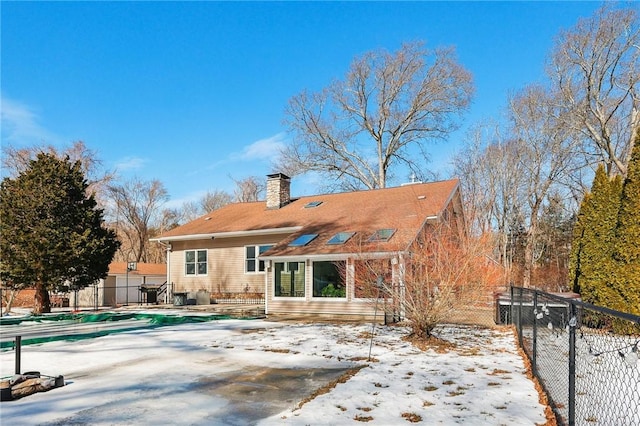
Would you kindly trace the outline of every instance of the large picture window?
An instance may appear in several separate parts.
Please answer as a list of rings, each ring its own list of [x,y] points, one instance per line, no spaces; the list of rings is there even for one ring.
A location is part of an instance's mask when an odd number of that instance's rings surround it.
[[[333,297],[342,298],[346,297],[346,290],[344,277],[345,267],[345,261],[335,262],[321,261],[319,262],[313,262],[313,297]]]
[[[185,252],[185,275],[207,275],[207,250],[189,250]]]
[[[272,245],[259,245],[255,246],[245,246],[245,272],[250,273],[261,272],[265,272],[265,262],[257,259],[260,255],[268,250],[274,246]]]
[[[305,262],[274,262],[274,293],[276,297],[305,297]]]

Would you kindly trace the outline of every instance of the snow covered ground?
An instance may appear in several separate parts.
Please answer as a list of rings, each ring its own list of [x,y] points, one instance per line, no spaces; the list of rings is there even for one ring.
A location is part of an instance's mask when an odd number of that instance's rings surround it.
[[[640,360],[638,356],[639,335],[617,335],[584,328],[577,333],[575,345],[575,418],[576,424],[640,425]],[[569,338],[567,330],[550,327],[539,327],[537,334],[537,363],[538,371],[550,396],[556,403],[559,412],[564,419],[568,420],[569,391]],[[528,327],[523,336],[532,342],[532,328]]]
[[[524,363],[517,351],[514,335],[508,330],[486,329],[462,326],[448,326],[437,329],[437,335],[456,345],[446,351],[421,350],[401,338],[408,333],[406,328],[376,326],[369,362],[372,324],[285,323],[262,320],[223,320],[150,329],[142,329],[76,342],[60,341],[22,347],[22,371],[38,371],[47,375],[64,375],[65,387],[0,404],[0,425],[82,425],[178,424],[201,425],[335,425],[350,424],[395,425],[399,424],[540,425],[545,423],[544,408],[532,381],[526,377]],[[13,374],[14,351],[3,351],[0,355],[1,376]]]

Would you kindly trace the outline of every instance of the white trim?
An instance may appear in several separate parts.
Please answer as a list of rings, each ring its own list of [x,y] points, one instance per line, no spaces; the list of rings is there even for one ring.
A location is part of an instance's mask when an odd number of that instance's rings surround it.
[[[344,286],[345,294],[343,297],[321,296],[314,296],[315,286],[315,280],[314,276],[315,272],[315,267],[314,263],[318,263],[323,262],[330,263],[333,261],[325,261],[322,260],[318,261],[311,261],[310,270],[311,289],[310,294],[310,301],[320,301],[331,300],[332,303],[336,301],[341,301],[348,302],[348,285],[347,278],[345,275]],[[348,263],[348,259],[342,260],[335,260],[334,258],[333,262],[344,262],[346,269]]]
[[[295,227],[275,228],[239,231],[218,232],[199,234],[180,235],[176,236],[153,238],[149,241],[165,242],[168,241],[182,241],[203,240],[221,238],[228,238],[252,236],[269,235],[284,233],[292,233],[301,230],[303,226],[293,226]]]
[[[345,297],[315,297],[311,296],[310,301],[317,302],[326,302],[331,303],[344,302],[348,302],[348,301],[345,295]]]
[[[270,249],[276,245],[276,243],[269,243],[267,244],[248,244],[244,246],[244,274],[249,275],[263,274],[266,273],[267,269],[266,261],[261,259],[260,258],[260,247],[268,247],[266,251]],[[252,259],[255,263],[255,271],[247,271],[247,262],[249,259],[247,256],[247,248],[252,246],[255,250],[255,255]],[[264,262],[264,270],[260,270],[260,262]]]
[[[208,249],[189,249],[183,251],[183,277],[207,277],[209,274],[209,256]],[[188,274],[186,266],[188,262],[186,260],[186,254],[191,251],[195,252],[195,259],[193,263],[195,267],[195,274]],[[207,272],[204,274],[198,274],[198,265],[203,262],[198,262],[198,252],[205,252],[206,256],[206,262],[204,262],[207,268]]]
[[[281,260],[276,263],[281,263],[285,266],[282,272],[291,273],[292,271],[289,267],[289,263],[304,264],[303,296],[288,296],[276,295],[276,272],[275,263],[277,262],[272,263],[269,273],[272,276],[271,287],[273,290],[273,300],[289,300],[306,301],[308,297],[308,285],[309,275],[308,268],[306,260],[302,260],[299,258],[295,260]],[[295,283],[292,283],[292,286],[295,287]],[[299,268],[293,271],[299,271]]]
[[[404,253],[404,251],[391,251],[387,252],[374,252],[352,253],[313,254],[306,254],[282,256],[259,256],[259,260],[270,260],[274,262],[278,261],[281,262],[300,261],[300,259],[315,261],[338,261],[350,259],[371,258],[386,258],[391,256],[394,257],[400,253]]]
[[[351,301],[351,302],[356,303],[365,303],[369,304],[374,303],[376,302],[376,298],[372,297],[366,298],[358,298],[354,297]],[[385,299],[384,297],[381,297],[377,298],[378,302],[385,302],[392,303],[394,298],[390,297]]]
[[[269,280],[271,273],[271,266],[270,264],[268,268],[265,264],[264,285],[264,297],[265,315],[269,315]]]

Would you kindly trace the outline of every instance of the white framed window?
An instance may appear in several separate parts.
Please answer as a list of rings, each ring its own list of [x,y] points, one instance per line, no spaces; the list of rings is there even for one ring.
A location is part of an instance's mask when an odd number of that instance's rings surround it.
[[[346,265],[345,261],[320,261],[318,262],[313,262],[313,297],[332,298],[346,298],[346,284],[345,279]]]
[[[185,275],[207,275],[207,250],[186,250],[185,253]]]
[[[257,259],[260,255],[268,250],[274,246],[272,245],[253,245],[251,246],[245,246],[245,273],[256,273],[265,271],[265,262]]]
[[[274,279],[274,293],[275,297],[292,297],[305,298],[305,262],[275,262],[273,267]]]

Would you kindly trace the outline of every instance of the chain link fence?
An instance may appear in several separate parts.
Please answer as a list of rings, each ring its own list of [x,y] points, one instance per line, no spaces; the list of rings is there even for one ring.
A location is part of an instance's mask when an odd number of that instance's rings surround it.
[[[640,333],[640,317],[585,303],[577,299],[565,297],[531,289],[511,287],[509,311],[499,306],[498,314],[516,327],[519,343],[530,360],[533,372],[548,395],[559,424],[576,425],[640,425],[640,363],[639,359]]]

